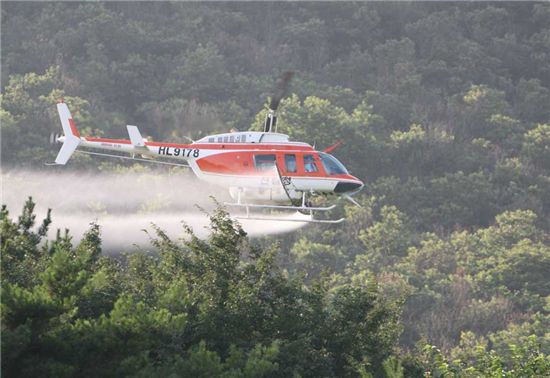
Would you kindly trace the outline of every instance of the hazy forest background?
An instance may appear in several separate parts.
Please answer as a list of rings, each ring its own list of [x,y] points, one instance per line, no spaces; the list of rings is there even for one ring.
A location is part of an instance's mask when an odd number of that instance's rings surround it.
[[[113,258],[101,253],[101,229],[94,224],[79,244],[61,232],[54,240],[44,241],[50,219],[35,219],[32,202],[1,211],[2,305],[2,372],[7,376],[234,376],[541,377],[550,375],[550,2],[390,3],[171,3],[165,2],[59,3],[1,2],[1,130],[2,166],[39,169],[57,153],[47,139],[60,129],[54,103],[64,96],[82,133],[126,138],[124,125],[133,124],[153,139],[185,142],[213,132],[260,127],[264,105],[282,71],[296,71],[290,94],[281,104],[279,131],[323,149],[341,138],[345,144],[334,153],[367,187],[357,198],[364,207],[341,206],[333,216],[346,215],[346,224],[309,226],[294,233],[251,240],[220,209],[212,214],[212,236],[175,241],[158,229],[151,240],[156,253],[137,252]],[[67,168],[117,172],[139,169],[119,162],[101,163],[75,156]]]

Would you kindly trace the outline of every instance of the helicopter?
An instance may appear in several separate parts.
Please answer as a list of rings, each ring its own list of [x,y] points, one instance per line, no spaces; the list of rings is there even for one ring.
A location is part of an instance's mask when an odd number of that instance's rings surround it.
[[[289,136],[277,132],[277,109],[288,88],[293,72],[285,72],[269,104],[263,131],[230,132],[206,136],[189,144],[156,142],[143,138],[137,126],[127,125],[129,139],[113,139],[81,136],[72,117],[67,104],[60,100],[57,107],[64,135],[51,137],[51,141],[63,144],[54,162],[47,165],[65,165],[75,151],[81,153],[98,156],[129,159],[144,162],[174,165],[190,168],[199,179],[228,189],[233,202],[225,202],[226,207],[243,209],[245,214],[236,218],[289,221],[289,218],[263,217],[256,213],[266,209],[270,211],[296,211],[311,217],[295,221],[314,223],[340,223],[345,219],[314,219],[314,213],[330,211],[336,204],[328,206],[313,206],[311,198],[321,195],[333,195],[359,205],[351,196],[359,192],[365,186],[362,181],[348,172],[344,165],[329,153],[342,143],[338,142],[323,151],[317,151],[311,144],[289,140]],[[88,149],[118,152],[118,154],[95,152]]]

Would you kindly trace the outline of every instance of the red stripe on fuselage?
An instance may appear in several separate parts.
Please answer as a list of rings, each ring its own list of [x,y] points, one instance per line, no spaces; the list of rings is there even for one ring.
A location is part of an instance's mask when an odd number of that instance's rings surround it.
[[[73,119],[71,118],[69,118],[68,121],[73,135],[79,138],[80,138],[80,135],[78,129],[77,129]]]
[[[86,137],[85,140],[89,142],[102,142],[107,143],[130,144],[132,143],[128,140],[118,139],[98,138],[90,137]]]
[[[165,147],[184,148],[194,148],[194,146],[193,145],[185,144],[172,143],[158,142],[145,142],[145,146],[158,147]]]

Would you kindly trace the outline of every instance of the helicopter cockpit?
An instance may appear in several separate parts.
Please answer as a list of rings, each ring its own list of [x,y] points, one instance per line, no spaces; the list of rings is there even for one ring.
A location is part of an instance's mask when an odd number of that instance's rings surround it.
[[[318,153],[324,168],[327,174],[330,175],[349,174],[349,173],[343,164],[333,156],[327,153],[320,152]]]

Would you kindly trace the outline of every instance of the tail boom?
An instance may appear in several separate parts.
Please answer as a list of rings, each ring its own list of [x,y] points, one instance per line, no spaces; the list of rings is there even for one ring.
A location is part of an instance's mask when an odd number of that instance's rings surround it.
[[[90,137],[81,137],[79,132],[68,108],[64,102],[59,102],[57,106],[58,111],[64,134],[64,136],[57,138],[57,142],[62,142],[63,144],[55,160],[55,164],[65,165],[78,147],[85,147],[103,150],[123,152],[133,155],[140,155],[171,158],[187,160],[192,157],[197,157],[190,153],[196,150],[193,146],[184,144],[174,144],[149,142],[142,137],[137,127],[128,125],[127,128],[130,139],[114,139]]]

